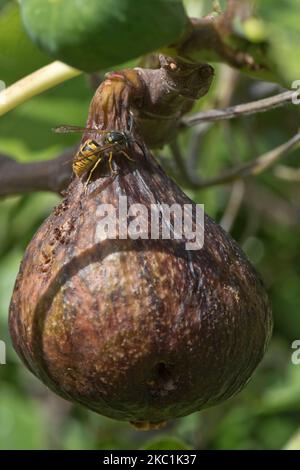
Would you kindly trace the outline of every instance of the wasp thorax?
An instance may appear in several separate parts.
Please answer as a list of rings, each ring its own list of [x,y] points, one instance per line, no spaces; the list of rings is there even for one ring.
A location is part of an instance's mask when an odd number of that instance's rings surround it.
[[[107,134],[105,141],[107,143],[118,143],[126,146],[129,138],[125,132],[121,132],[113,131]]]

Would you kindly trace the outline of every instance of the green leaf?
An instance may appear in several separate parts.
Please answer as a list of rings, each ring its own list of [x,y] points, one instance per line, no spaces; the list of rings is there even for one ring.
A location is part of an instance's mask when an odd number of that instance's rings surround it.
[[[5,82],[7,86],[37,69],[49,63],[51,59],[40,51],[30,40],[24,30],[21,22],[19,8],[14,2],[9,2],[0,8],[0,43],[2,47],[0,49],[0,80]]]
[[[107,68],[152,51],[160,47],[168,45],[180,36],[184,30],[187,19],[181,0],[79,0],[75,2],[71,0],[20,0],[21,12],[25,27],[34,42],[53,57],[63,61],[76,68],[89,72]]]
[[[187,450],[191,449],[191,447],[187,445],[187,444],[176,438],[167,436],[159,439],[154,439],[144,445],[142,449],[145,450]]]

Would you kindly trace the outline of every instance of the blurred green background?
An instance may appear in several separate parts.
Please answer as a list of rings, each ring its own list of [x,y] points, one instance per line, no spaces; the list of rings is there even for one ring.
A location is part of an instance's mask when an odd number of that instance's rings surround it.
[[[165,429],[145,433],[137,431],[127,424],[105,418],[62,400],[49,391],[27,371],[13,351],[7,325],[8,308],[15,279],[25,247],[38,227],[59,200],[59,196],[47,192],[5,198],[0,201],[0,339],[7,343],[7,365],[0,365],[0,449],[183,449],[261,449],[300,448],[300,367],[291,363],[292,342],[300,337],[300,181],[293,181],[295,172],[286,170],[299,167],[300,149],[285,157],[281,164],[262,175],[234,185],[195,191],[182,187],[197,202],[205,204],[206,212],[229,229],[263,277],[270,295],[275,319],[275,331],[267,354],[245,390],[222,405],[169,423]],[[66,147],[78,141],[78,136],[61,136],[51,133],[51,128],[62,123],[84,124],[93,91],[90,78],[82,75],[31,100],[0,118],[0,151],[24,162],[34,161],[55,157]],[[180,136],[181,149],[186,156],[197,142],[197,168],[203,179],[215,175],[223,168],[248,160],[288,140],[299,128],[300,107],[291,105],[262,114],[214,125],[198,138],[196,127]],[[272,42],[272,53],[287,83],[300,78],[299,55],[300,44],[299,0],[265,0],[257,4],[264,32]],[[46,63],[50,60],[35,48],[22,30],[16,5],[13,1],[0,0],[0,78],[8,85]],[[253,80],[222,65],[214,64],[216,77],[210,93],[196,106],[194,111],[259,99],[279,92],[279,86]],[[185,4],[190,16],[200,16],[210,12],[212,1],[185,0]],[[170,167],[172,163],[170,151],[166,148],[158,152]],[[234,217],[228,203],[231,199],[238,208]]]

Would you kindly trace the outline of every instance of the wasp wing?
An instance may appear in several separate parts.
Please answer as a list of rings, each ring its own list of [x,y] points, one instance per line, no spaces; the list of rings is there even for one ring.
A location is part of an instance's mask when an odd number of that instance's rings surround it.
[[[81,132],[92,133],[107,134],[111,131],[106,130],[102,130],[95,128],[82,127],[73,125],[62,125],[51,129],[56,133],[83,133]]]

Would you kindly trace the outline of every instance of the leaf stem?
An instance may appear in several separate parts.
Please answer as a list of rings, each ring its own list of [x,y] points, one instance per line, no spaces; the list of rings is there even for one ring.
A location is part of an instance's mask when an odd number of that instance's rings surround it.
[[[4,114],[33,97],[65,81],[77,76],[82,72],[67,65],[59,61],[55,61],[28,75],[7,88],[0,93],[0,116]]]

